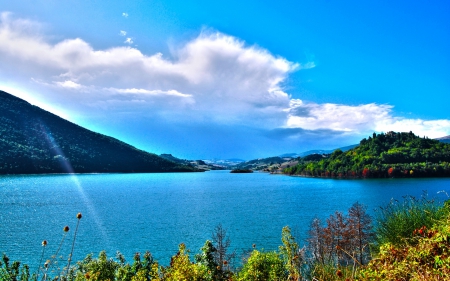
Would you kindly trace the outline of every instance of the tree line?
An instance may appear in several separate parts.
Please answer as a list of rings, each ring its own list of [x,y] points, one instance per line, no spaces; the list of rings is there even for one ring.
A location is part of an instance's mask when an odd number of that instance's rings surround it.
[[[316,177],[349,178],[375,178],[398,177],[446,177],[450,176],[450,144],[444,143],[424,137],[422,138],[413,134],[412,132],[406,133],[387,132],[389,133],[374,134],[362,140],[358,146],[345,152],[338,149],[330,154],[318,157],[300,158],[297,165],[287,168],[283,172],[289,175],[298,175]]]

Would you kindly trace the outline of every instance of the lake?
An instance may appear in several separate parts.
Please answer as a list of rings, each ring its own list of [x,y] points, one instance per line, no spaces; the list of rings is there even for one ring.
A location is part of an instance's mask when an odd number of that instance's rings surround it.
[[[130,262],[134,253],[149,250],[157,260],[167,265],[171,256],[177,252],[178,244],[184,242],[193,254],[197,253],[206,240],[211,238],[214,227],[221,223],[228,233],[231,240],[231,246],[240,254],[243,249],[250,249],[254,243],[258,249],[275,250],[281,243],[281,228],[289,224],[300,242],[304,241],[311,220],[315,217],[324,219],[337,210],[345,212],[355,201],[365,204],[371,214],[379,207],[388,203],[391,198],[400,199],[406,195],[420,196],[425,192],[439,200],[447,200],[447,195],[441,191],[450,192],[450,178],[345,180],[293,177],[263,173],[231,174],[227,171],[211,171],[202,173],[44,175],[0,176],[0,252],[5,252],[13,260],[20,260],[32,265],[31,271],[35,270],[42,251],[41,243],[44,239],[48,241],[47,258],[56,251],[63,235],[63,226],[68,225],[71,229],[63,245],[62,256],[66,260],[71,247],[72,239],[77,221],[76,215],[79,211],[84,215],[80,222],[73,258],[78,261],[91,251],[96,257],[101,250],[106,250],[109,256],[114,257],[117,250],[121,251]]]

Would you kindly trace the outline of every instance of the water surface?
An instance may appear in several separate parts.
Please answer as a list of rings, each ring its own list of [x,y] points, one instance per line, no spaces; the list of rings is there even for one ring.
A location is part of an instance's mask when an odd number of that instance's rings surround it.
[[[14,260],[18,259],[35,266],[41,254],[41,243],[45,238],[49,243],[47,250],[49,255],[55,252],[61,240],[64,225],[68,225],[71,229],[63,246],[62,256],[67,258],[76,224],[76,213],[83,213],[75,247],[74,257],[77,261],[92,251],[96,256],[102,249],[112,256],[119,250],[130,260],[135,252],[151,251],[155,258],[165,265],[176,252],[179,243],[183,242],[196,254],[206,239],[210,239],[214,227],[220,223],[227,229],[233,247],[239,251],[251,248],[253,242],[259,248],[270,250],[276,249],[280,243],[282,226],[290,225],[300,240],[304,240],[311,220],[315,217],[324,219],[337,210],[345,211],[357,201],[366,205],[371,215],[376,208],[388,203],[391,198],[401,199],[405,195],[421,196],[424,192],[443,201],[448,196],[438,191],[450,192],[450,179],[399,179],[339,180],[293,177],[263,173],[241,174],[231,174],[227,171],[212,171],[203,173],[50,175],[0,176],[0,252],[5,252]]]

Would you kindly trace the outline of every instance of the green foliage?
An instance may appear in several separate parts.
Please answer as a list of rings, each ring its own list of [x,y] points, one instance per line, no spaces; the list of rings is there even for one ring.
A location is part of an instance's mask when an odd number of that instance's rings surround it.
[[[29,269],[28,265],[24,265],[21,269],[20,267],[20,263],[21,262],[15,261],[11,264],[10,265],[9,258],[4,254],[2,255],[2,259],[0,262],[0,280],[11,281],[23,281],[34,280],[35,276],[34,275],[32,280],[30,277]]]
[[[391,177],[435,177],[450,176],[450,144],[416,136],[412,132],[406,133],[401,133],[389,132],[385,134],[374,134],[373,138],[363,139],[358,146],[345,152],[337,150],[323,159],[311,159],[306,157],[302,158],[296,166],[285,168],[284,173],[292,175],[299,175],[317,177],[362,178],[376,177],[374,178]]]
[[[449,212],[449,208],[440,206],[433,200],[428,199],[425,195],[418,199],[410,196],[405,198],[402,202],[393,200],[386,206],[379,209],[377,213],[375,226],[376,240],[379,245],[389,243],[395,246],[399,246],[406,243],[408,238],[413,237],[414,230],[423,227],[430,228],[438,221],[447,216]]]
[[[198,265],[207,269],[208,271],[208,275],[210,275],[211,276],[213,280],[225,280],[221,268],[215,260],[214,256],[214,252],[218,251],[216,250],[211,241],[207,240],[204,245],[201,249],[201,253],[197,255],[196,256],[196,261]]]
[[[142,261],[139,253],[135,253],[133,264],[125,263],[124,257],[118,252],[117,257],[118,261],[107,257],[106,253],[103,250],[99,255],[97,259],[91,257],[93,255],[88,255],[84,260],[77,263],[77,267],[66,278],[70,280],[81,281],[95,280],[94,281],[108,280],[127,281],[137,281],[160,280],[158,263],[154,261],[150,253],[146,251]]]
[[[90,253],[83,261],[77,263],[78,268],[76,277],[76,281],[88,279],[95,280],[114,280],[116,271],[119,268],[120,264],[112,259],[107,258],[106,252],[102,251],[99,255],[97,259],[94,259]]]
[[[347,266],[337,266],[332,263],[327,263],[323,264],[317,263],[312,265],[308,274],[308,276],[311,278],[307,280],[324,280],[328,281],[341,280],[353,280],[354,275],[357,274],[357,267]]]
[[[279,254],[275,252],[261,252],[257,250],[253,250],[250,256],[244,265],[242,269],[238,274],[237,280],[242,281],[279,281],[287,279],[287,273],[285,269],[283,261]]]
[[[295,240],[291,233],[291,229],[286,225],[282,230],[282,236],[281,240],[283,245],[279,247],[279,251],[283,259],[286,271],[287,271],[289,280],[300,280],[302,277],[301,271],[304,264],[304,251],[300,248],[298,244]]]
[[[446,216],[445,218],[438,221],[432,229],[421,227],[412,238],[405,239],[400,247],[388,242],[380,246],[379,256],[371,261],[367,267],[362,268],[357,280],[431,280],[450,280],[450,239],[449,234],[450,217]]]
[[[95,172],[158,172],[195,171],[194,168],[172,162],[156,155],[138,149],[116,139],[88,130],[30,104],[5,92],[0,91],[0,174],[27,174],[50,173],[67,173],[74,172],[78,173]]]
[[[208,270],[207,264],[197,263],[199,264],[191,263],[188,252],[184,244],[180,244],[178,253],[172,257],[169,267],[163,268],[162,273],[164,277],[164,280],[171,281],[185,281],[208,280],[212,280],[212,272]]]

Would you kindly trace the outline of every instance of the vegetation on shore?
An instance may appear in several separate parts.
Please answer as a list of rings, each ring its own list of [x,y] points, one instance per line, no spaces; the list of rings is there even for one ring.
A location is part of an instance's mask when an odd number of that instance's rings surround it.
[[[431,139],[418,137],[411,132],[407,133],[401,133],[389,132],[387,133],[375,134],[367,139],[363,139],[358,146],[345,152],[337,150],[328,155],[323,155],[314,159],[300,158],[298,164],[283,170],[284,174],[317,177],[348,178],[376,178],[399,177],[446,177],[450,176],[450,144]]]
[[[0,174],[31,174],[54,173],[109,173],[169,172],[177,172],[200,171],[193,167],[164,159],[154,154],[143,151],[116,139],[86,129],[30,104],[5,92],[0,91]]]
[[[59,280],[86,281],[115,280],[128,281],[161,280],[231,280],[239,281],[256,280],[266,281],[275,280],[441,280],[450,280],[450,201],[440,205],[424,196],[420,199],[406,197],[403,202],[393,201],[386,206],[380,209],[373,222],[363,205],[356,203],[346,213],[336,212],[329,217],[324,225],[318,218],[312,221],[306,246],[300,247],[289,227],[283,227],[281,235],[281,244],[277,251],[266,251],[253,245],[253,249],[242,256],[241,266],[235,267],[236,252],[230,252],[230,241],[226,231],[219,224],[214,231],[211,240],[207,240],[197,255],[192,256],[185,244],[180,244],[178,252],[172,257],[169,265],[161,266],[148,251],[143,255],[136,253],[129,264],[119,252],[115,259],[107,257],[106,253],[102,251],[96,259],[91,254],[81,261],[71,265],[71,257],[73,252],[81,214],[77,215],[77,225],[71,245],[71,252],[66,266],[60,267],[56,265],[57,252],[45,261],[47,241],[42,242],[43,249],[38,269],[33,270],[17,261],[11,263],[5,254],[0,262],[0,281]],[[70,228],[65,227],[59,250]]]

